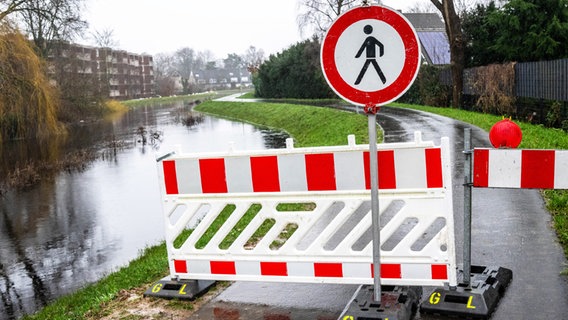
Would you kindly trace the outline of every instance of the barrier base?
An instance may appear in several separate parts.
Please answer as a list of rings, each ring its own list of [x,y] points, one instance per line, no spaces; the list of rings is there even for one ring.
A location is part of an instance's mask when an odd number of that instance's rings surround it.
[[[381,286],[381,303],[377,302],[373,300],[374,290],[374,285],[362,285],[356,291],[351,301],[346,307],[339,318],[339,320],[369,320],[373,319],[392,320],[409,320],[413,318],[418,308],[420,300],[422,296],[422,287],[414,287]]]
[[[488,319],[497,307],[506,290],[512,279],[512,271],[506,268],[490,266],[471,266],[471,288],[463,284],[459,284],[457,288],[453,289],[445,288],[436,288],[430,295],[427,300],[423,301],[420,308],[421,313],[451,316],[468,319]],[[459,270],[458,279],[463,279],[463,271]]]
[[[169,277],[165,277],[154,284],[144,292],[144,296],[156,297],[168,299],[192,300],[198,297],[207,291],[215,282],[211,280],[173,280]]]

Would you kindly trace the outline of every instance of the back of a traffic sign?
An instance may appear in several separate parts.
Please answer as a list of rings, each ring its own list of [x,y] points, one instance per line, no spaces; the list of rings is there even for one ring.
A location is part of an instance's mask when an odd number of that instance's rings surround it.
[[[356,105],[369,105],[378,106],[387,104],[395,100],[407,91],[415,79],[419,69],[421,56],[419,42],[416,32],[409,22],[401,13],[383,6],[372,5],[357,7],[350,10],[339,16],[329,29],[322,44],[321,55],[321,62],[324,75],[331,88],[342,98]]]

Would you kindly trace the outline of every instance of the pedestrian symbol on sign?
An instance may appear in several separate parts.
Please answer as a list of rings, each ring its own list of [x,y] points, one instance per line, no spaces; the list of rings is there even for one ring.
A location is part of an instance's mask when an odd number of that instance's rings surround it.
[[[355,86],[356,85],[360,84],[370,64],[372,64],[376,71],[383,84],[387,83],[386,82],[386,78],[379,65],[376,59],[376,48],[379,47],[379,57],[382,57],[384,54],[384,47],[382,43],[374,37],[370,35],[373,31],[373,27],[370,25],[366,25],[364,28],[364,33],[369,35],[361,46],[355,57],[356,58],[360,58],[364,50],[366,55],[366,60],[355,82]]]

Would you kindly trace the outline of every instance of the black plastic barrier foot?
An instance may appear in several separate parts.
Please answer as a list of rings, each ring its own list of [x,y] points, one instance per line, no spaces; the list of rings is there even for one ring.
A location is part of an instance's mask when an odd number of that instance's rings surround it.
[[[413,318],[418,309],[419,303],[422,296],[422,287],[415,287],[381,286],[381,303],[377,302],[373,300],[374,290],[374,286],[370,285],[361,285],[355,293],[351,301],[346,307],[339,318],[339,320],[369,320],[373,319],[388,320],[408,320]]]
[[[148,296],[169,299],[192,300],[198,297],[207,291],[209,287],[213,285],[216,281],[206,280],[172,280],[168,277],[166,277],[157,282],[147,289],[143,296]]]
[[[512,270],[500,267],[471,266],[471,289],[462,283],[453,290],[446,288],[437,288],[422,302],[420,310],[422,313],[442,315],[458,317],[464,319],[488,319],[497,307],[506,290],[512,279]],[[463,272],[461,269],[457,279],[463,279]]]

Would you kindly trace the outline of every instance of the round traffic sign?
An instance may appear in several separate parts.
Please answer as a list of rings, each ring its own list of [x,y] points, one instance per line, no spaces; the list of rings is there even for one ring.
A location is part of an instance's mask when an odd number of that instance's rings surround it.
[[[339,16],[330,27],[322,43],[321,54],[321,63],[324,75],[331,88],[342,98],[356,105],[368,105],[379,106],[394,101],[407,91],[417,76],[421,57],[418,37],[414,29],[407,19],[399,12],[383,6],[372,5],[357,7],[350,10]]]

